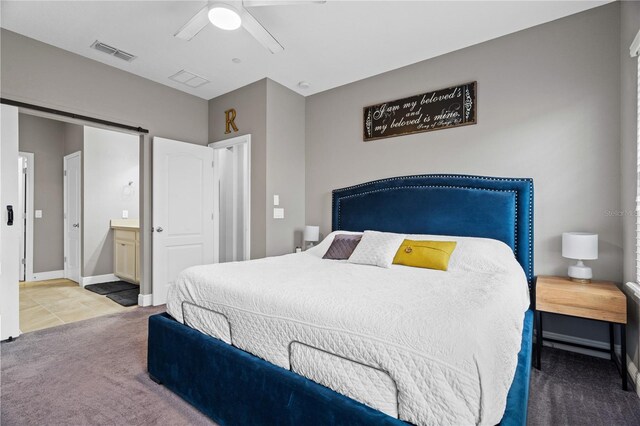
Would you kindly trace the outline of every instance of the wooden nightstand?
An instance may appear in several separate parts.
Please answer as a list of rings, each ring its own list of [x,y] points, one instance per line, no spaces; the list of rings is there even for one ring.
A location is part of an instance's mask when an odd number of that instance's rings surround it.
[[[621,357],[619,370],[622,377],[622,388],[627,391],[626,344],[626,333],[627,311],[626,296],[613,282],[605,281],[593,281],[589,283],[577,283],[566,277],[546,276],[538,276],[535,285],[535,315],[537,335],[536,344],[536,368],[541,369],[541,353],[543,344],[542,331],[542,313],[545,312],[606,322],[609,326],[610,344],[609,354],[617,367],[618,365],[614,349],[614,324],[619,324],[621,331]],[[563,344],[583,347],[589,349],[603,351],[599,348],[556,341]],[[554,341],[556,340],[546,338],[543,340]]]

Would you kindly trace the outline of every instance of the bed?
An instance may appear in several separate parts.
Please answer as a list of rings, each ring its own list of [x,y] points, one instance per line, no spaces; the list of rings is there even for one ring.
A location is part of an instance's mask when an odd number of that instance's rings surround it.
[[[221,424],[406,424],[397,418],[418,424],[525,424],[531,356],[532,315],[522,291],[533,278],[532,255],[533,186],[531,180],[451,175],[422,175],[381,180],[333,191],[333,229],[361,232],[370,229],[395,233],[461,237],[459,247],[483,247],[490,256],[480,265],[484,268],[492,256],[504,256],[505,271],[489,270],[471,274],[441,274],[404,267],[385,269],[321,260],[322,247],[308,253],[236,264],[195,267],[185,272],[169,299],[168,313],[149,318],[149,374]],[[451,297],[452,278],[479,276],[487,286],[470,285]],[[463,351],[457,339],[474,349]],[[457,311],[456,300],[467,300]],[[432,286],[415,285],[427,279]],[[215,274],[215,284],[206,285]]]

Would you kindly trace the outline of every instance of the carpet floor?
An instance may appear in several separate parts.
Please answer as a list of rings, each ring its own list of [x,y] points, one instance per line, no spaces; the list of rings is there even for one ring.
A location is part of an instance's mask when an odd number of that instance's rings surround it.
[[[150,380],[146,371],[147,316],[165,310],[157,308],[132,308],[131,311],[96,318],[25,334],[12,342],[2,342],[0,349],[0,363],[1,369],[0,420],[1,426],[21,425],[212,425],[211,421],[172,392]]]
[[[543,351],[541,370],[532,369],[528,418],[528,424],[533,426],[544,425],[574,425],[609,426],[640,425],[640,399],[633,389],[634,384],[630,383],[630,390],[625,392],[621,387],[621,378],[612,361],[545,347]]]
[[[25,334],[15,341],[2,343],[0,349],[1,376],[0,421],[1,425],[213,425],[211,421],[167,389],[151,381],[146,372],[146,351],[147,317],[163,310],[159,308],[136,308],[131,311],[106,316]],[[532,370],[529,425],[640,425],[640,399],[633,391],[622,392],[617,371],[611,362],[546,347],[543,357],[543,371]]]

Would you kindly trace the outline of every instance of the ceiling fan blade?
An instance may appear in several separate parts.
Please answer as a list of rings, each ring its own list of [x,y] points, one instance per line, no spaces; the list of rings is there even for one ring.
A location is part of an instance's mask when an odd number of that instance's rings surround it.
[[[326,0],[243,0],[243,5],[246,7],[251,7],[274,6],[290,5],[309,4],[322,4],[326,3]]]
[[[249,13],[245,8],[241,12],[242,25],[253,37],[273,54],[279,53],[284,50],[283,46]]]
[[[207,5],[199,11],[183,26],[174,34],[174,38],[175,37],[188,41],[194,37],[205,27],[209,24],[208,14],[209,6]]]

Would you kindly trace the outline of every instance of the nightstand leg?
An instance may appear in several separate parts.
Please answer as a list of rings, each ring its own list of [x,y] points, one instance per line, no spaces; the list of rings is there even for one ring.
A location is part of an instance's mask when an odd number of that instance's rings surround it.
[[[622,388],[625,392],[627,389],[627,375],[626,352],[626,324],[621,324],[621,355],[620,359],[622,379]]]
[[[615,358],[614,339],[615,341],[614,334],[614,323],[609,323],[609,327],[610,347],[610,352],[611,360],[615,362]]]
[[[536,344],[536,363],[535,367],[539,370],[541,370],[541,362],[542,340],[543,342],[542,335],[542,317],[541,312],[536,310],[535,312]]]

